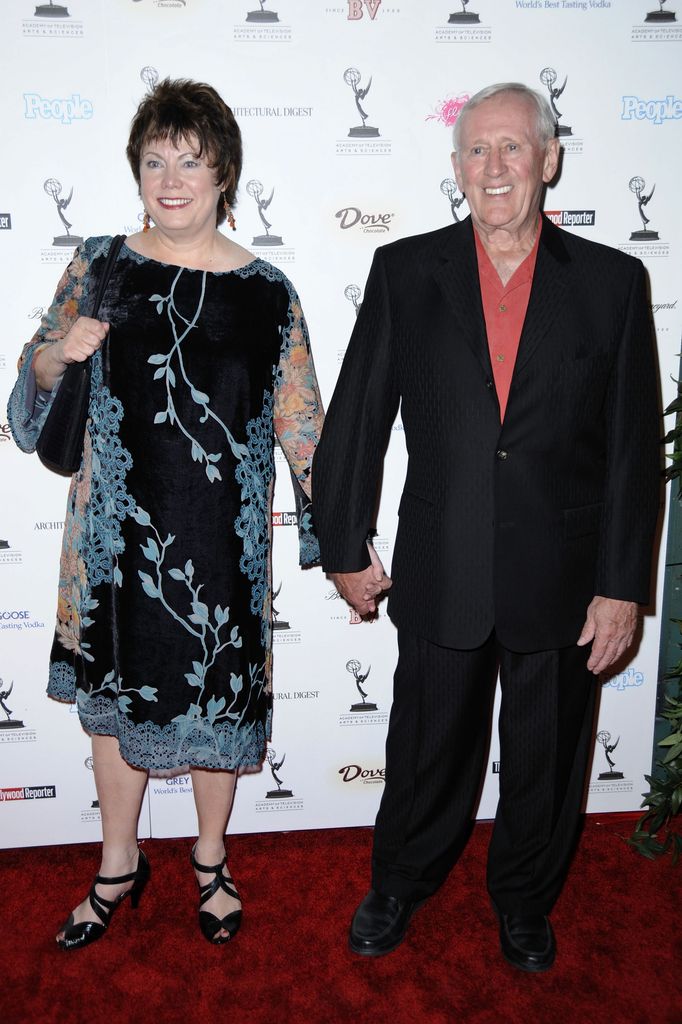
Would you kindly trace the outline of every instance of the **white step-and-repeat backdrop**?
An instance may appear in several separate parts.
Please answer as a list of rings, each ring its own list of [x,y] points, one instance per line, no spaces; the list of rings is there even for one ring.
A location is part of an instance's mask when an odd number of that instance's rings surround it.
[[[670,400],[679,353],[681,260],[679,170],[682,99],[682,0],[237,0],[4,0],[3,59],[0,70],[4,157],[0,164],[1,337],[0,342],[0,474],[0,847],[93,841],[101,834],[88,742],[72,709],[45,698],[66,483],[14,448],[3,407],[14,380],[16,362],[80,237],[139,230],[141,208],[124,155],[130,119],[141,97],[161,76],[191,77],[212,83],[233,107],[244,136],[245,162],[237,214],[237,241],[283,268],[300,292],[310,327],[323,396],[328,402],[355,317],[375,246],[463,218],[468,209],[451,176],[451,127],[464,99],[492,81],[520,80],[545,92],[556,112],[564,153],[560,181],[547,193],[546,208],[557,224],[642,257],[650,274],[664,398]],[[274,517],[275,645],[274,738],[262,771],[241,777],[230,832],[250,832],[370,824],[383,788],[384,742],[396,652],[394,629],[384,614],[373,624],[358,622],[319,570],[299,572],[293,497],[281,458]],[[637,809],[650,765],[660,618],[651,616],[634,661],[604,686],[588,805],[593,812]],[[141,823],[141,835],[178,836],[194,832],[191,780],[185,776],[150,780]],[[397,421],[387,459],[377,548],[390,566],[405,459],[401,422]],[[479,816],[495,813],[498,747],[494,736]],[[271,198],[265,239],[258,197]]]

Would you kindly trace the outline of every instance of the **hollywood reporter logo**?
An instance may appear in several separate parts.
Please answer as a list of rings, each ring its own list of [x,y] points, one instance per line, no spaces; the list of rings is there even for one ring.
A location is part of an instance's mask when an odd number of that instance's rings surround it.
[[[13,802],[26,800],[47,799],[51,799],[56,798],[56,786],[52,785],[47,785],[43,786],[34,786],[12,787],[0,788],[0,802]]]

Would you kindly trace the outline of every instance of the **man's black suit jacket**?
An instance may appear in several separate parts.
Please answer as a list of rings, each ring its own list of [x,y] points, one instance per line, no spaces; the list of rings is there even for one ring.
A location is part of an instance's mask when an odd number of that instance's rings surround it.
[[[660,456],[656,373],[643,266],[639,260],[561,230],[543,217],[538,256],[505,417],[501,425],[486,334],[471,220],[378,248],[312,468],[313,509],[326,571],[359,571],[368,564],[365,539],[373,523],[385,447],[399,404],[409,456],[391,572],[394,581],[387,608],[394,623],[443,646],[470,650],[484,642],[493,628],[504,647],[522,652],[561,648],[575,643],[594,595],[648,602],[652,544],[659,504]]]

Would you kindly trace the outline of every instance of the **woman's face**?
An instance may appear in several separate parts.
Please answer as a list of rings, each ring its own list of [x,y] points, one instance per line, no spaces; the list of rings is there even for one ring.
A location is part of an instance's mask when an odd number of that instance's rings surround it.
[[[216,208],[220,193],[215,176],[215,170],[209,167],[206,152],[200,158],[196,154],[198,147],[196,138],[180,139],[177,146],[169,140],[153,140],[143,146],[140,163],[140,189],[144,207],[156,225],[166,233],[189,239],[216,225]]]

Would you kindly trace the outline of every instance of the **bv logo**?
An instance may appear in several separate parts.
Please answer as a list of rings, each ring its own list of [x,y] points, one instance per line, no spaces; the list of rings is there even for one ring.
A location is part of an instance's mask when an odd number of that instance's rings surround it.
[[[363,0],[348,0],[348,20],[358,20],[362,19],[366,10],[371,20],[375,19],[382,0]]]
[[[52,99],[44,98],[36,93],[24,93],[25,108],[24,115],[28,119],[35,119],[39,117],[45,119],[54,119],[59,121],[63,124],[69,124],[78,119],[90,119],[93,115],[93,105],[91,101],[84,99],[77,93],[68,98],[58,98]]]

